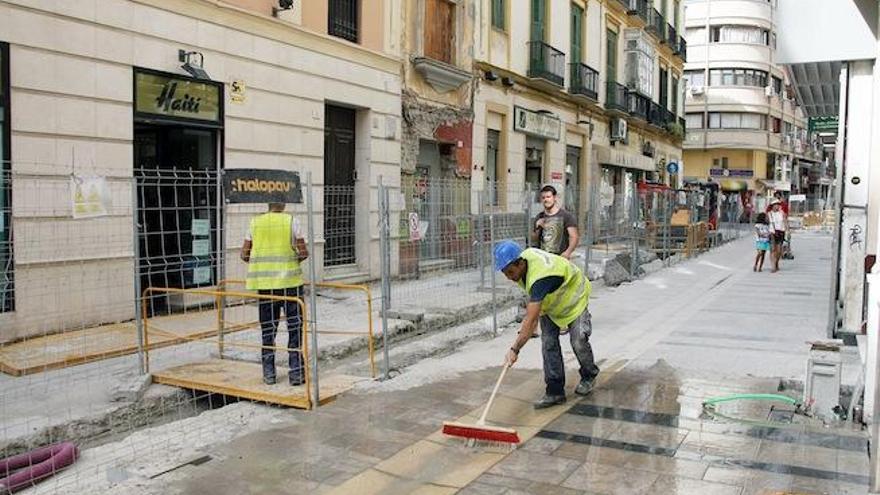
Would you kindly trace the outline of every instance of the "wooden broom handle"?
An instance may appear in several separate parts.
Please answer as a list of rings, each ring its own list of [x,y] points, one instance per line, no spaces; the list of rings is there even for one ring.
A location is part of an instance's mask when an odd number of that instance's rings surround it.
[[[486,405],[481,416],[478,421],[478,425],[484,425],[489,411],[492,404],[499,389],[503,379],[506,373],[509,368],[509,364],[505,362],[505,364],[490,396],[489,400]]]

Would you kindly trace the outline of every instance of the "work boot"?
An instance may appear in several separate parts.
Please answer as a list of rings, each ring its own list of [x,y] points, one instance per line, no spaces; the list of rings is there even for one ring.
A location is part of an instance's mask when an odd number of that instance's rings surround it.
[[[582,379],[575,389],[575,394],[583,396],[589,395],[593,388],[593,380]]]
[[[304,378],[290,378],[288,383],[292,386],[300,386],[304,384],[305,382]]]
[[[534,403],[534,409],[542,409],[547,408],[558,405],[564,404],[566,401],[566,397],[563,395],[546,395],[538,401]]]
[[[265,376],[264,374],[263,379],[264,384],[268,385],[272,385],[276,384],[276,377],[274,376]]]

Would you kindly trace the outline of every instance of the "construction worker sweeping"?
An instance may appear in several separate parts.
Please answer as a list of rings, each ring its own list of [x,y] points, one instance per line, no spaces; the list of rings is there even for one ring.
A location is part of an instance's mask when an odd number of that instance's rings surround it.
[[[512,366],[517,360],[520,350],[529,340],[540,320],[543,364],[546,389],[544,397],[533,405],[537,410],[566,403],[564,366],[559,336],[566,333],[570,335],[571,344],[580,366],[581,379],[575,390],[577,395],[586,395],[590,393],[599,370],[595,363],[589,339],[592,330],[588,302],[591,291],[590,281],[577,266],[565,258],[534,248],[522,249],[515,241],[505,240],[497,244],[494,250],[495,268],[526,291],[529,300],[524,318],[516,338],[506,355],[506,366]]]

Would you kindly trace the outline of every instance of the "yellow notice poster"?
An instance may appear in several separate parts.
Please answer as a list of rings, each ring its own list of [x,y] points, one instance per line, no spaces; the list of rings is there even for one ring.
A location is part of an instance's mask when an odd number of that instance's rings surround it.
[[[106,178],[101,176],[84,176],[72,175],[70,184],[71,192],[72,208],[73,218],[88,218],[107,215],[109,211],[111,202],[109,191],[107,185]]]

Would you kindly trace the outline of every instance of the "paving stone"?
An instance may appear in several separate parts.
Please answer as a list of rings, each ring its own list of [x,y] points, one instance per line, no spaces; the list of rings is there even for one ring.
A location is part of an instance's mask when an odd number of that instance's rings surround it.
[[[525,478],[529,480],[555,484],[559,484],[581,464],[576,461],[556,456],[551,456],[532,452],[517,450],[492,468],[489,473],[501,476],[519,478]]]
[[[634,471],[603,464],[585,463],[579,467],[562,483],[564,487],[606,495],[627,495],[644,493],[658,478],[659,474],[642,471]]]
[[[650,493],[669,495],[740,495],[743,487],[737,486],[698,480],[668,476],[661,476],[649,489]]]

